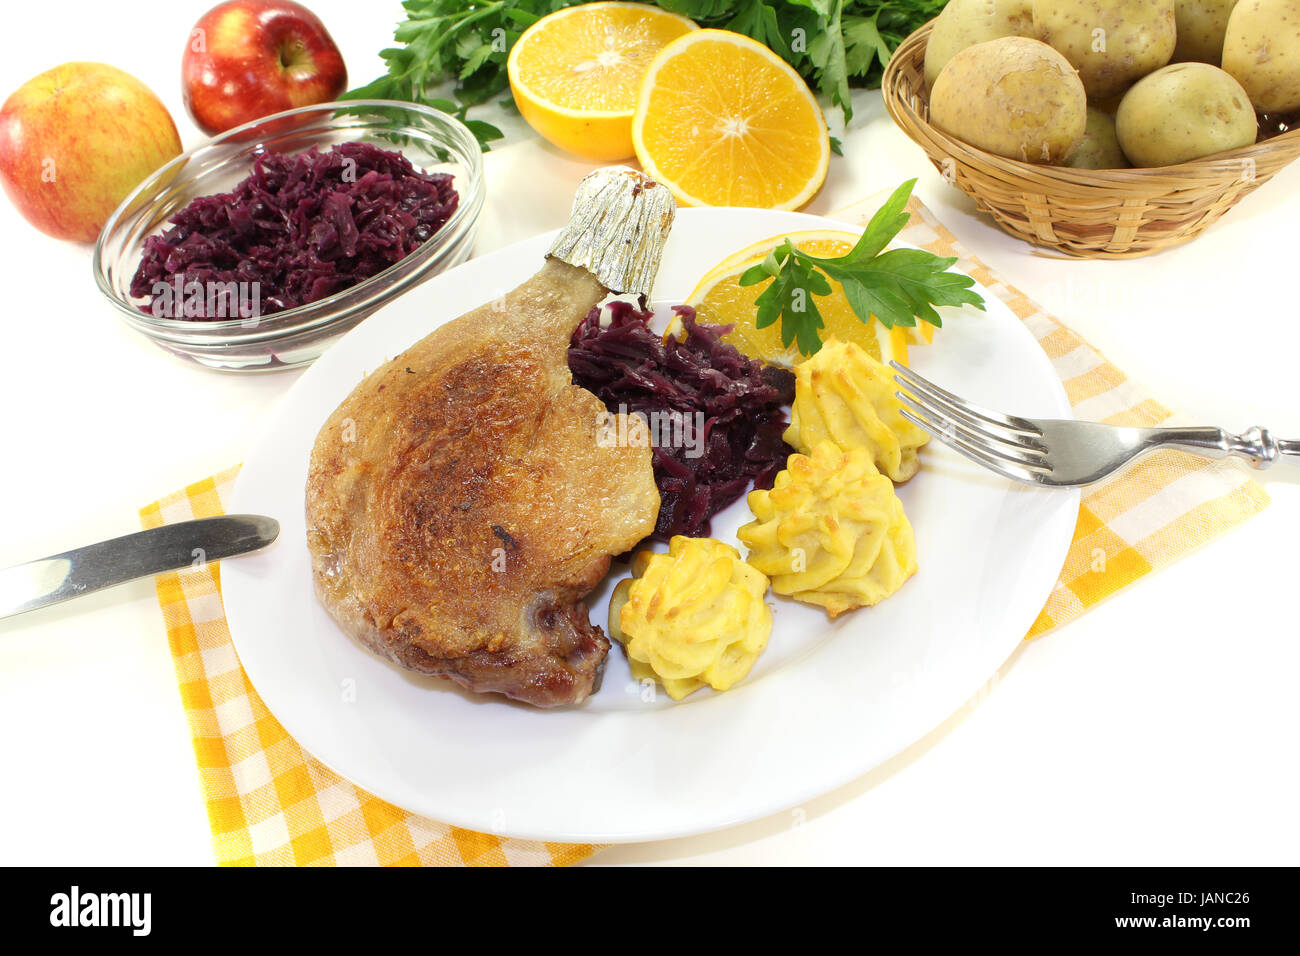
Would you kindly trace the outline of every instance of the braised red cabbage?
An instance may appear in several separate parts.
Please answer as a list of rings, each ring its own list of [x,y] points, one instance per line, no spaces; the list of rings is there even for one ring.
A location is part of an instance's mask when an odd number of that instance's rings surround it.
[[[152,309],[160,287],[238,283],[257,289],[258,315],[266,315],[325,298],[389,268],[433,236],[455,212],[459,199],[449,174],[423,172],[402,155],[365,143],[341,143],[322,153],[315,147],[297,154],[266,152],[255,160],[252,172],[229,193],[196,198],[170,219],[170,229],[145,239],[143,256],[130,286],[131,295],[151,298],[142,310],[176,318],[226,318],[232,315],[185,315]]]
[[[665,340],[649,327],[650,311],[619,300],[591,312],[573,334],[567,360],[575,383],[595,393],[611,413],[639,413],[649,421],[654,412],[698,413],[704,429],[689,442],[652,442],[654,470],[662,501],[654,536],[665,541],[673,535],[708,536],[711,517],[753,487],[769,488],[793,450],[781,439],[788,422],[783,409],[793,401],[795,378],[790,371],[754,361],[720,339],[731,327],[696,324],[694,308],[676,306],[685,331],[684,337]]]

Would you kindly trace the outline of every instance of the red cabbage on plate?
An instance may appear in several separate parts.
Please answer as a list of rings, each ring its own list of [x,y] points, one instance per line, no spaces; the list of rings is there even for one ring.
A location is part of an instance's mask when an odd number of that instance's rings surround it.
[[[685,334],[664,339],[648,325],[652,316],[642,299],[640,306],[618,300],[593,310],[573,333],[568,358],[574,382],[594,393],[611,413],[638,413],[653,426],[657,422],[684,423],[684,430],[650,427],[655,477],[662,499],[654,537],[665,541],[674,535],[708,536],[711,517],[754,487],[769,488],[793,450],[781,437],[788,424],[784,408],[793,401],[795,380],[792,372],[751,359],[720,339],[731,326],[697,325],[692,307],[675,306]],[[674,441],[652,440],[671,434]]]

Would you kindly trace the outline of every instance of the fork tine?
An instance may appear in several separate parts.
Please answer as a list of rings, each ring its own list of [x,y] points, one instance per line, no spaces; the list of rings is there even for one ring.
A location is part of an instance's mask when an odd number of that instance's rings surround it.
[[[896,381],[901,378],[901,383],[914,391],[927,390],[933,396],[993,425],[1037,436],[1042,434],[1041,430],[1031,422],[1023,418],[1003,414],[971,403],[931,382],[909,368],[891,360],[890,365],[895,371]]]
[[[1045,455],[1048,451],[1045,445],[1036,438],[1023,432],[991,424],[964,411],[930,394],[920,386],[901,386],[910,390],[896,392],[895,396],[914,405],[919,411],[953,420],[965,426],[968,431],[983,441],[994,441],[1022,451],[1033,451]]]
[[[961,446],[987,457],[1010,464],[1048,473],[1052,470],[1049,462],[1035,451],[1022,456],[994,446],[981,435],[965,430],[955,423],[921,406],[908,402],[908,407],[899,410],[903,412],[910,411],[929,433],[946,440],[954,447]]]
[[[932,427],[954,436],[989,455],[1011,463],[1050,469],[1043,450],[991,434],[944,413],[944,409],[934,409],[918,401],[909,394],[899,392],[895,394],[905,406]]]
[[[988,455],[954,439],[940,430],[933,428],[906,409],[900,409],[900,415],[925,430],[935,438],[977,464],[1006,478],[1024,483],[1035,484],[1043,483],[1043,474],[1023,466],[1010,464]]]

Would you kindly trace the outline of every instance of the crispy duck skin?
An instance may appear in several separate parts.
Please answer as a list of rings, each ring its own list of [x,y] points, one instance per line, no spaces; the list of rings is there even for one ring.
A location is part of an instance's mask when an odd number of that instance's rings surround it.
[[[499,300],[444,325],[365,379],[325,422],[312,453],[306,495],[308,540],[318,598],[345,632],[384,658],[416,671],[450,678],[473,692],[501,694],[542,708],[581,702],[596,688],[610,641],[590,620],[583,598],[606,574],[612,556],[626,551],[652,531],[660,503],[648,448],[607,446],[597,439],[604,404],[571,381],[566,353],[573,328],[610,290],[588,270],[551,257],[538,274]]]

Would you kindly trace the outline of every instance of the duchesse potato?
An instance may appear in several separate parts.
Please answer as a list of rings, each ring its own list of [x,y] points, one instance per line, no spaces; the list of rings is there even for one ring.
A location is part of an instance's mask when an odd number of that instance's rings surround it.
[[[1243,86],[1256,110],[1267,113],[1288,113],[1300,109],[1300,0],[1240,0],[1228,19],[1221,66]]]
[[[919,469],[918,449],[929,440],[926,432],[902,416],[892,371],[855,343],[830,336],[817,353],[795,365],[796,384],[789,425],[782,438],[795,449],[809,456],[816,446],[827,439],[846,452],[859,447],[867,448],[876,467],[894,482],[908,481]]]
[[[1023,37],[1006,37],[976,44],[956,54],[942,70],[930,95],[930,120],[939,129],[985,151],[1032,163],[1054,164],[1063,162],[1086,132],[1086,94],[1075,68],[1057,51],[1037,40]]]
[[[1175,0],[1033,0],[1033,21],[1037,36],[1062,54],[1077,69],[1090,101],[1103,100],[1120,93],[1137,80],[1168,63],[1176,46]]]
[[[736,534],[749,550],[748,563],[771,580],[772,592],[823,607],[832,618],[853,609],[877,604],[897,591],[917,570],[915,536],[890,479],[876,471],[868,449],[860,447],[844,452],[829,440],[818,443],[810,455],[791,454],[785,470],[777,474],[772,489],[751,491],[746,499],[756,519],[739,528]]]
[[[1121,102],[1116,119],[1116,129],[1120,145],[1130,162],[1139,167],[1166,166],[1249,145],[1256,141],[1257,120],[1245,90],[1230,74],[1207,63],[1181,63],[1167,66],[1144,78],[1132,87]]]
[[[1203,62],[1218,66],[1221,62],[1228,19],[1238,0],[1175,0],[1176,44],[1171,62]]]
[[[924,69],[927,88],[932,88],[940,72],[956,53],[977,43],[1013,35],[1030,36],[1033,30],[1031,0],[950,0],[935,21],[926,46]]]
[[[1127,168],[1130,164],[1119,144],[1114,116],[1100,109],[1089,106],[1087,112],[1086,133],[1065,164],[1074,168],[1097,170]]]
[[[673,536],[667,554],[642,550],[632,559],[632,577],[620,582],[611,596],[609,618],[610,635],[624,645],[635,680],[657,680],[676,701],[707,685],[723,692],[747,675],[766,644],[772,628],[772,613],[763,600],[769,586],[768,578],[741,558],[737,549],[714,539]]]

